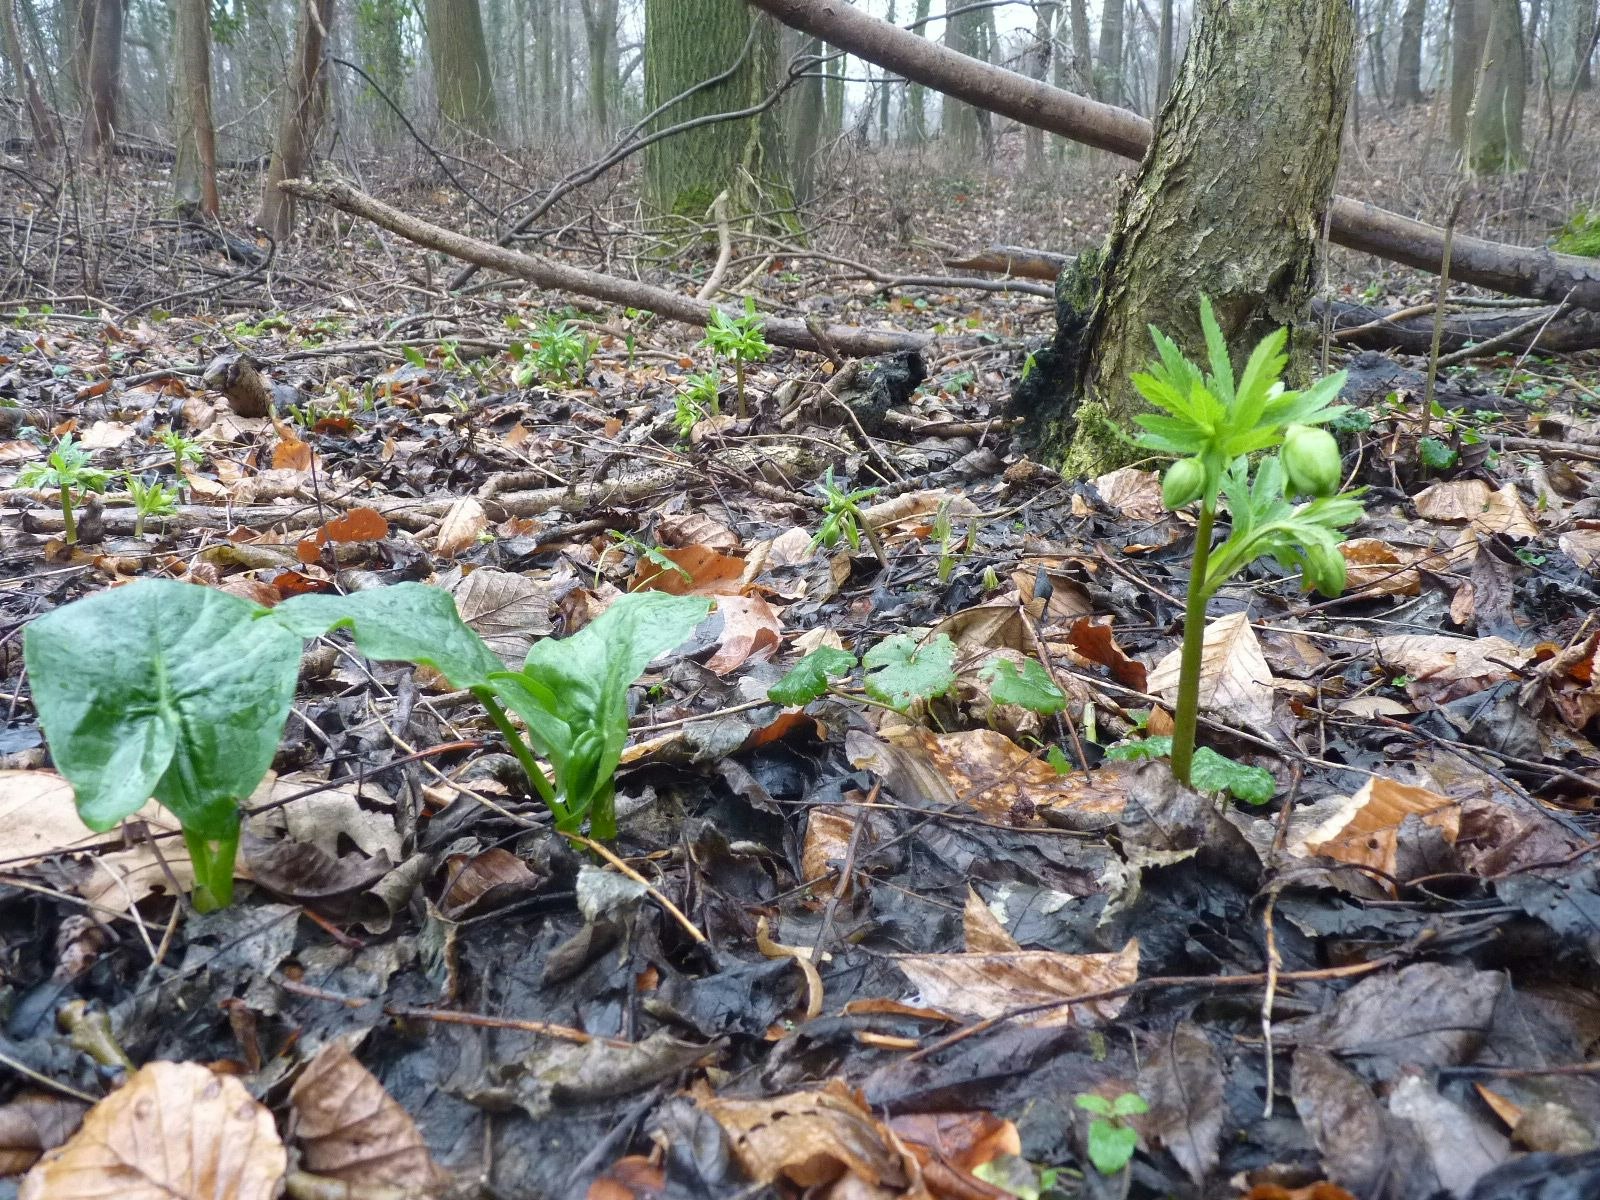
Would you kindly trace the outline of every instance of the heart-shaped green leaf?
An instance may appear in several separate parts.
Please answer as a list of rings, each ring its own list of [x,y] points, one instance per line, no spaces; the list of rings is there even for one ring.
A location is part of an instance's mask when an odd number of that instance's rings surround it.
[[[902,712],[919,700],[925,701],[944,695],[955,682],[954,666],[956,651],[955,643],[944,633],[920,647],[909,635],[899,634],[885,639],[873,647],[862,660],[867,672],[863,681],[869,696]]]
[[[783,677],[768,689],[768,698],[775,703],[787,706],[805,705],[827,693],[830,679],[846,675],[856,667],[857,660],[855,656],[841,649],[823,646],[802,657]]]

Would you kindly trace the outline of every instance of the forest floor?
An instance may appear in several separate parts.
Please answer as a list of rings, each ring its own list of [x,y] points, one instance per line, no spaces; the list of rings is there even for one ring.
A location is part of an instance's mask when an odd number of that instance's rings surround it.
[[[929,354],[858,368],[780,349],[747,369],[748,418],[698,330],[494,280],[445,296],[454,265],[322,211],[283,256],[157,220],[160,180],[8,188],[11,256],[35,272],[0,324],[0,605],[8,719],[0,736],[1,1066],[28,1084],[0,1102],[1,1189],[57,1198],[101,1193],[134,1172],[189,1197],[213,1145],[243,1196],[272,1196],[290,1158],[295,1196],[930,1197],[1574,1198],[1600,1194],[1600,873],[1600,671],[1600,355],[1500,354],[1445,369],[1427,414],[1421,360],[1330,352],[1364,418],[1342,435],[1348,481],[1368,488],[1343,597],[1328,601],[1269,563],[1238,576],[1212,603],[1202,741],[1274,775],[1271,803],[1203,799],[1105,749],[1169,722],[1194,521],[1162,509],[1157,463],[1066,481],[1026,459],[1006,401],[1052,318],[1044,296],[877,283],[859,272],[946,274],[940,256],[1000,241],[1072,251],[1104,233],[1115,188],[1109,169],[1066,184],[892,173],[864,154],[834,175],[811,217],[812,249],[742,240],[719,297],[726,306],[939,333]],[[629,590],[705,596],[716,612],[635,686],[618,793],[621,836],[606,850],[560,837],[475,700],[436,672],[367,661],[341,633],[309,643],[274,769],[250,801],[235,904],[201,915],[184,900],[194,868],[162,809],[115,835],[88,835],[47,752],[21,666],[25,625],[62,604],[138,578],[187,580],[268,606],[290,596],[420,580],[439,587],[505,662],[582,627]],[[693,292],[712,266],[715,238],[672,260],[621,186],[553,214],[540,249]],[[897,636],[956,649],[948,687],[897,712],[857,673],[803,708],[776,705],[766,693],[803,654],[827,645],[861,654]],[[66,544],[57,490],[17,482],[67,434],[111,477],[79,507],[77,544]],[[1547,236],[1594,181],[1548,181],[1538,205],[1476,196],[1469,225]],[[1398,304],[1432,294],[1428,282],[1336,258],[1334,294]],[[1068,704],[1044,715],[993,696],[998,661],[1043,663]],[[241,416],[205,370],[219,354],[260,364],[275,411]],[[471,204],[427,178],[370,191],[448,226],[471,224]],[[828,479],[855,490],[870,537],[821,545]],[[170,489],[171,511],[137,519],[128,481]],[[1406,153],[1403,128],[1363,161],[1374,181]],[[720,369],[719,413],[700,391],[695,378]]]

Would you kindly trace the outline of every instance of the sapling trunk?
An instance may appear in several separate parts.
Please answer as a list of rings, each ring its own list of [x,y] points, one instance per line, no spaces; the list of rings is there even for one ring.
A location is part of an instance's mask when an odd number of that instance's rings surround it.
[[[1173,773],[1181,784],[1189,786],[1196,735],[1199,683],[1203,660],[1206,612],[1209,595],[1207,575],[1215,513],[1215,500],[1202,503],[1196,534],[1196,543],[1191,575],[1187,592],[1179,682],[1175,709],[1171,761]]]

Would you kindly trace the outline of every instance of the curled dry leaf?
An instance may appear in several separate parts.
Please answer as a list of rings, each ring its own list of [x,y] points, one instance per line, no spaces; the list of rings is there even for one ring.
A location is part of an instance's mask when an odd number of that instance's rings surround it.
[[[88,1106],[80,1102],[49,1093],[30,1091],[18,1095],[0,1108],[0,1176],[19,1175],[33,1165],[43,1153],[63,1144],[80,1125]]]
[[[1147,691],[1148,673],[1144,664],[1128,656],[1116,642],[1110,619],[1082,617],[1073,622],[1068,632],[1068,640],[1076,652],[1090,663],[1105,668],[1116,682],[1140,692]]]
[[[709,546],[693,545],[670,549],[657,549],[650,555],[641,554],[628,587],[629,591],[654,590],[676,595],[738,596],[748,583],[744,557],[722,552]],[[672,563],[671,568],[658,560],[664,559]]]
[[[1405,691],[1415,700],[1427,700],[1439,705],[1480,691],[1509,677],[1529,660],[1531,653],[1500,637],[1460,638],[1445,635],[1401,635],[1375,638],[1374,647],[1380,661],[1394,673],[1409,676]]]
[[[455,557],[476,545],[480,534],[487,528],[487,517],[481,503],[475,497],[465,496],[455,502],[442,520],[438,530],[434,551],[441,558],[447,559]]]
[[[1125,467],[1100,476],[1093,480],[1093,485],[1104,503],[1131,521],[1153,522],[1161,520],[1166,513],[1161,494],[1161,475],[1157,472],[1131,467]]]
[[[22,1182],[19,1200],[86,1200],[111,1196],[125,1200],[274,1200],[288,1161],[270,1112],[251,1097],[241,1082],[193,1063],[153,1062],[133,1074],[123,1086],[89,1110],[79,1131],[61,1147],[46,1154]]]
[[[969,883],[963,911],[963,929],[966,948],[969,953],[1006,953],[1021,950],[1020,946],[977,892]]]
[[[718,601],[717,611],[724,621],[718,650],[705,664],[707,669],[720,676],[726,675],[750,660],[767,661],[781,646],[782,626],[778,611],[761,596],[726,596]]]
[[[1461,811],[1460,803],[1429,789],[1375,776],[1318,824],[1293,838],[1287,848],[1296,855],[1321,855],[1342,862],[1372,867],[1390,876],[1394,876],[1401,824],[1413,814],[1438,831],[1453,845],[1460,831]]]
[[[1486,482],[1474,479],[1443,482],[1430,486],[1413,498],[1418,514],[1425,519],[1446,522],[1465,522],[1473,530],[1487,534],[1503,534],[1512,538],[1534,538],[1540,532],[1512,483],[1493,491]]]
[[[439,903],[440,912],[448,919],[458,920],[475,910],[496,906],[538,887],[539,879],[520,858],[501,847],[491,847],[476,855],[450,855],[446,861],[445,876],[447,884]]]
[[[807,816],[807,826],[802,851],[802,874],[814,895],[831,896],[839,892],[842,884],[848,890],[849,881],[840,881],[836,876],[847,856],[849,843],[857,818],[844,808],[818,805],[811,808]]]
[[[411,1117],[341,1043],[329,1043],[309,1062],[291,1090],[290,1101],[294,1111],[293,1132],[301,1145],[303,1166],[309,1171],[354,1185],[385,1185],[406,1189],[408,1195],[425,1196],[436,1190],[442,1179]]]
[[[1413,556],[1402,557],[1401,552],[1379,538],[1359,538],[1346,540],[1339,548],[1347,564],[1347,592],[1361,591],[1379,595],[1415,595],[1420,592],[1421,582],[1420,575],[1410,561]]]
[[[1273,712],[1274,678],[1246,613],[1236,612],[1220,617],[1206,626],[1199,689],[1199,701],[1201,709],[1259,733],[1269,728]],[[1149,674],[1148,689],[1169,705],[1175,702],[1181,665],[1181,647],[1164,657]]]

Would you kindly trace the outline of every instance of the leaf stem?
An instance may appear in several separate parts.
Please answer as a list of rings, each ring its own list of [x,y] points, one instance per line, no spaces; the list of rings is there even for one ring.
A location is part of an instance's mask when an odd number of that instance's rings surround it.
[[[1203,657],[1206,608],[1211,594],[1207,572],[1215,514],[1214,502],[1203,503],[1195,537],[1195,551],[1186,599],[1184,630],[1178,691],[1175,711],[1171,760],[1174,776],[1185,786],[1189,786],[1196,733],[1199,685]]]
[[[63,539],[66,544],[75,544],[77,540],[77,533],[72,504],[70,487],[64,482],[60,485],[59,495],[63,521]]]
[[[496,728],[502,735],[527,776],[530,784],[538,793],[541,799],[559,822],[568,818],[567,806],[558,798],[524,739],[519,735],[502,706],[487,687],[476,687],[471,690],[484,706]]]
[[[214,911],[231,904],[233,893],[233,872],[239,836],[238,815],[235,809],[233,828],[226,836],[210,839],[185,825],[182,831],[194,870],[195,882],[192,900],[196,910],[202,913]]]

